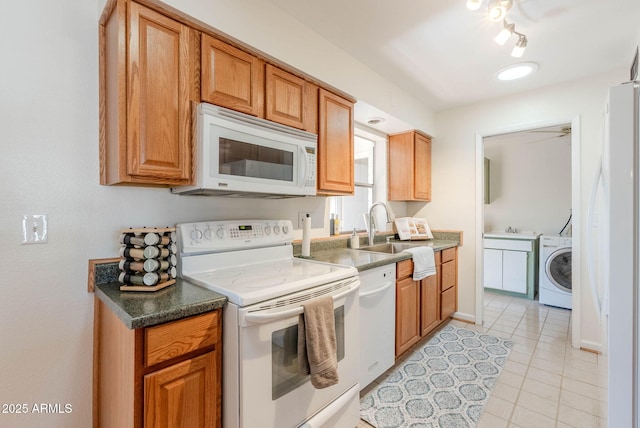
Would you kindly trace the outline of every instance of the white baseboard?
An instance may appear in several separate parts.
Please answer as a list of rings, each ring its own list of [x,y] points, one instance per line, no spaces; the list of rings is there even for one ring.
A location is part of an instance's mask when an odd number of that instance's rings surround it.
[[[471,323],[475,323],[476,317],[475,319],[475,315],[471,314],[464,313],[458,312],[456,312],[451,315],[451,317],[458,320],[467,322]]]
[[[586,340],[582,340],[580,343],[580,349],[591,352],[602,354],[603,352],[602,344],[599,342],[590,341]]]

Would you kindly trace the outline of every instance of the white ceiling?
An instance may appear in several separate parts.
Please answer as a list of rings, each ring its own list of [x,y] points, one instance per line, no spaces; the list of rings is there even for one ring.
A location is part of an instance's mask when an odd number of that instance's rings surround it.
[[[481,8],[474,12],[467,10],[464,0],[269,0],[331,42],[419,99],[436,111],[530,90],[630,66],[640,27],[640,0],[516,0],[507,17],[508,21],[515,23],[517,31],[527,35],[528,46],[523,57],[518,59],[509,56],[517,37],[512,37],[505,46],[499,46],[492,40],[503,25],[486,19],[488,0],[484,0]],[[524,61],[536,62],[540,68],[535,75],[516,82],[500,82],[495,79],[495,72],[508,65]]]

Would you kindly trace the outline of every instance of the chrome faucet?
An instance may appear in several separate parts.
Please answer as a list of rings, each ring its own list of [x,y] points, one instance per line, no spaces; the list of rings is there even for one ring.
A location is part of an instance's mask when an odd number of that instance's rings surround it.
[[[376,202],[370,207],[369,214],[369,229],[368,234],[369,242],[369,246],[373,245],[374,240],[375,230],[373,218],[373,210],[376,206],[380,205],[380,206],[384,207],[387,219],[387,222],[391,222],[389,211],[386,205],[382,202]]]

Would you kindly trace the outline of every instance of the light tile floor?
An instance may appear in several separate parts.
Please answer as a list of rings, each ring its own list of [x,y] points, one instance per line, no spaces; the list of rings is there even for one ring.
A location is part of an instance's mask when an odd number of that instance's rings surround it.
[[[571,323],[569,310],[545,306],[533,301],[522,298],[506,296],[485,291],[485,323],[481,326],[454,320],[450,321],[452,325],[477,330],[512,340],[514,344],[511,354],[494,388],[477,428],[591,428],[607,428],[607,378],[606,357],[571,347]],[[359,428],[371,427],[366,422],[361,421]],[[362,393],[371,389],[372,385]]]

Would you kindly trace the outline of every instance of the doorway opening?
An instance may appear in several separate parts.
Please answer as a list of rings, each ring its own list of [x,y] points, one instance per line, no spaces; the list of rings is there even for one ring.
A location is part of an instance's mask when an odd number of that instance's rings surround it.
[[[524,239],[530,234],[572,236],[574,257],[570,263],[573,283],[580,284],[580,190],[579,116],[570,120],[563,120],[519,126],[476,134],[476,323],[483,323],[484,317],[485,258],[484,232],[504,233],[518,232]],[[579,304],[580,292],[577,286],[569,297],[572,304],[572,345],[578,348],[580,339]],[[531,280],[534,287],[541,278],[537,274],[534,279],[519,276],[531,286]],[[525,260],[523,270],[539,269],[538,265],[534,267]],[[497,260],[492,251],[486,263]],[[534,293],[524,293],[537,300]],[[491,273],[496,278],[495,269],[491,269]],[[543,262],[538,252],[539,264]],[[496,282],[492,287],[499,288]],[[566,221],[571,215],[571,222]]]

